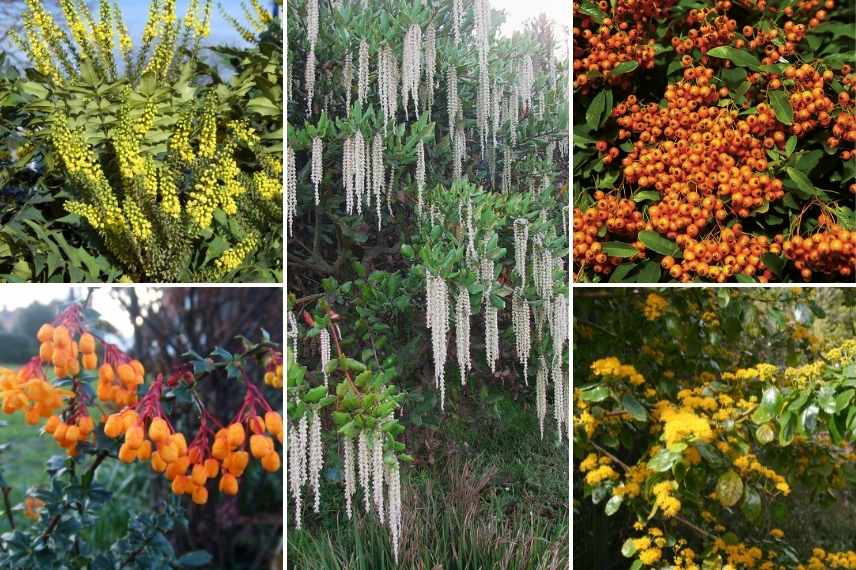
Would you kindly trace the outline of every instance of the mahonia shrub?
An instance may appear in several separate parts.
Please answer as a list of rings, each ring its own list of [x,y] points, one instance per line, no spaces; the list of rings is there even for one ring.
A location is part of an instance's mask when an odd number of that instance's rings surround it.
[[[156,281],[276,280],[281,271],[282,184],[281,61],[282,23],[257,2],[247,14],[253,27],[248,50],[232,50],[233,77],[227,82],[201,60],[201,41],[209,34],[211,3],[190,2],[182,19],[176,13],[175,1],[152,2],[139,46],[132,43],[117,4],[101,1],[97,17],[84,5],[61,1],[64,23],[58,23],[39,1],[29,1],[24,16],[24,33],[17,40],[35,66],[29,81],[21,83],[22,109],[31,114],[27,157],[43,154],[45,183],[69,215],[62,220],[81,223],[96,234],[99,247],[117,261],[126,279]]]
[[[486,0],[430,2],[391,6],[384,2],[322,2],[307,0],[288,4],[288,147],[286,151],[286,219],[289,244],[289,334],[293,341],[288,368],[289,463],[289,486],[295,526],[300,527],[311,502],[315,514],[320,511],[319,484],[325,462],[341,463],[346,515],[352,517],[355,502],[389,529],[393,562],[416,564],[407,553],[401,471],[410,458],[404,439],[410,416],[406,403],[427,377],[438,414],[446,414],[466,390],[497,379],[512,379],[533,403],[541,437],[552,437],[560,454],[565,447],[567,430],[568,243],[569,213],[567,205],[568,115],[566,62],[558,58],[556,34],[547,20],[537,20],[510,39],[498,35],[501,17]],[[337,459],[324,451],[336,442]]]
[[[594,2],[583,0],[573,2],[574,132],[574,275],[579,282],[738,281],[852,281],[856,272],[856,218],[853,207],[856,194],[856,167],[853,99],[856,55],[852,26],[854,2],[784,0],[748,2],[640,1]]]
[[[241,337],[243,349],[233,354],[219,347],[206,357],[193,353],[147,382],[145,367],[117,346],[105,341],[96,326],[98,314],[80,304],[71,304],[53,321],[42,325],[37,334],[39,353],[18,370],[0,369],[0,401],[4,415],[22,413],[27,424],[38,427],[64,450],[67,459],[52,470],[51,488],[31,490],[23,508],[30,522],[16,521],[8,503],[10,488],[0,480],[11,531],[0,536],[0,564],[23,569],[52,567],[99,568],[202,566],[213,558],[204,550],[177,557],[165,535],[178,525],[186,525],[184,511],[194,505],[205,505],[218,492],[225,496],[237,496],[244,474],[251,462],[257,462],[265,473],[279,473],[284,436],[282,414],[271,406],[262,386],[281,390],[283,354],[265,331],[258,343]],[[167,480],[173,496],[149,513],[141,513],[129,527],[129,534],[108,552],[94,552],[79,535],[79,528],[96,520],[109,503],[112,493],[95,479],[96,470],[105,462],[116,460],[123,464],[144,463]],[[245,392],[242,403],[230,418],[217,418],[206,405],[198,384],[224,380]],[[250,376],[256,368],[264,370],[261,380]],[[188,428],[187,435],[176,427],[179,422]],[[186,417],[186,409],[193,409],[192,417]],[[177,405],[185,400],[192,408]]]
[[[853,443],[856,432],[856,344],[850,324],[856,304],[850,289],[787,290],[671,289],[667,290],[585,289],[575,294],[573,423],[575,467],[575,498],[584,502],[577,525],[575,561],[631,558],[631,568],[706,568],[815,569],[856,567],[852,531],[856,513],[849,505],[856,489]],[[593,520],[591,525],[579,525],[584,516]],[[588,529],[600,527],[598,536]]]

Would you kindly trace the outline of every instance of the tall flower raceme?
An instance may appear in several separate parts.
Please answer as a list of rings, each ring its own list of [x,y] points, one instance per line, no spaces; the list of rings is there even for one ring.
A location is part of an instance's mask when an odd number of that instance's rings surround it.
[[[86,312],[80,304],[72,304],[51,323],[44,324],[39,330],[40,354],[16,373],[0,369],[0,396],[6,414],[25,409],[28,424],[36,425],[41,418],[47,418],[43,427],[70,456],[77,456],[80,446],[95,446],[94,433],[101,428],[109,439],[122,436],[123,441],[116,454],[122,463],[150,462],[152,469],[165,475],[176,495],[188,495],[194,503],[203,504],[208,500],[207,480],[219,477],[219,490],[231,496],[238,492],[238,478],[242,476],[251,455],[258,460],[265,471],[274,472],[280,468],[280,459],[273,440],[283,442],[283,419],[270,405],[260,390],[244,371],[240,377],[247,389],[243,404],[229,424],[224,426],[208,411],[194,387],[207,376],[240,360],[242,368],[255,358],[265,359],[269,366],[282,368],[281,355],[269,341],[247,345],[246,352],[216,364],[213,356],[223,356],[222,349],[207,359],[175,366],[166,379],[162,373],[149,385],[145,386],[145,371],[141,363],[89,330]],[[199,427],[189,445],[184,434],[177,430],[164,408],[164,388],[173,389],[182,384],[191,390],[199,415]],[[95,405],[121,408],[107,416],[103,426],[97,425],[89,411]],[[47,381],[42,362],[52,363],[56,382],[70,383],[71,389],[60,388]],[[98,374],[97,404],[88,385],[96,369]],[[97,366],[99,344],[103,354],[101,368]]]
[[[302,319],[311,330],[328,334],[337,352],[323,367],[311,371],[298,364],[290,346],[288,352],[287,382],[288,390],[288,484],[296,528],[302,527],[306,491],[312,493],[312,510],[318,514],[322,500],[320,489],[325,454],[321,433],[327,410],[339,436],[346,510],[349,519],[353,514],[353,504],[361,502],[367,514],[372,514],[389,529],[396,559],[399,553],[402,518],[400,463],[413,461],[397,438],[405,429],[394,417],[403,395],[387,382],[389,371],[383,369],[375,371],[342,353],[338,317],[325,302],[320,302],[318,315],[301,308]],[[328,378],[329,387],[323,383],[325,374]]]
[[[177,14],[174,0],[152,1],[139,46],[135,48],[118,4],[107,0],[99,0],[98,16],[93,13],[88,5],[65,0],[59,2],[62,19],[58,18],[53,10],[46,9],[42,0],[27,0],[23,15],[24,35],[12,35],[22,52],[26,53],[39,71],[57,85],[80,79],[88,79],[88,74],[95,74],[109,80],[126,79],[136,83],[144,73],[151,73],[159,80],[177,76],[180,66],[196,58],[201,40],[210,33],[211,0],[190,3],[181,19]],[[114,59],[119,53],[125,62],[123,67]]]

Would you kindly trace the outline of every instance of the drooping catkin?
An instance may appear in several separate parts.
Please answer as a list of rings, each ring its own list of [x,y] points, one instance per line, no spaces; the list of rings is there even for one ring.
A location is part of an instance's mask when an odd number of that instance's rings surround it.
[[[471,309],[469,292],[466,287],[460,287],[457,294],[455,313],[457,358],[458,362],[462,385],[466,385],[467,374],[471,368],[470,347],[470,325]]]
[[[326,368],[331,356],[330,333],[325,329],[319,333],[320,346],[321,362],[322,371],[324,378],[324,385],[328,386],[328,374]]]
[[[392,465],[386,466],[386,474],[388,489],[388,501],[389,527],[393,545],[394,558],[397,564],[399,555],[402,524],[400,469],[397,457],[393,457],[393,461]]]
[[[384,120],[384,129],[385,131],[389,122],[394,122],[397,108],[398,86],[398,64],[395,56],[389,46],[385,46],[378,52],[378,89]]]
[[[368,43],[363,39],[360,44],[358,59],[358,102],[361,107],[367,99],[369,82],[369,48]]]
[[[323,467],[323,449],[321,439],[321,422],[319,413],[316,408],[313,412],[309,430],[309,454],[308,467],[310,483],[314,494],[314,513],[320,513],[320,474]]]
[[[525,288],[526,282],[526,257],[528,241],[528,220],[525,218],[519,218],[514,220],[513,224],[515,256],[515,270],[521,280],[521,287]]]
[[[488,300],[486,300],[485,309],[485,331],[486,353],[486,359],[493,374],[496,370],[496,362],[499,356],[498,312],[497,308]]]
[[[453,143],[456,132],[457,115],[460,109],[460,101],[458,97],[458,81],[456,68],[450,65],[447,70],[447,107],[449,127],[449,135]]]
[[[501,190],[503,193],[507,193],[511,191],[511,178],[512,158],[511,149],[508,145],[503,148],[503,169],[501,186]]]
[[[427,325],[432,334],[432,351],[434,366],[435,387],[440,390],[441,398],[441,410],[444,410],[445,394],[445,364],[447,356],[447,335],[449,328],[449,306],[447,286],[443,278],[426,272],[426,304],[427,310],[426,319]]]
[[[419,86],[421,79],[422,57],[422,31],[418,25],[412,24],[408,30],[403,41],[403,50],[401,67],[402,87],[402,101],[406,116],[408,120],[408,102],[412,97],[417,118],[419,117]]]
[[[343,145],[342,166],[342,174],[344,181],[345,193],[346,213],[352,216],[354,205],[354,168],[353,137],[345,138]]]
[[[542,355],[539,359],[539,364],[536,376],[536,405],[540,434],[542,440],[544,433],[544,422],[547,411],[547,383],[549,370]]]
[[[347,437],[343,437],[343,466],[344,472],[343,477],[345,486],[346,513],[349,520],[352,516],[352,498],[356,491],[355,465],[354,448],[353,438]]]
[[[534,78],[534,71],[532,59],[530,55],[526,55],[518,68],[518,79],[517,84],[520,96],[521,102],[524,106],[524,110],[530,110],[532,106]]]
[[[567,422],[567,404],[565,400],[565,385],[564,387],[565,377],[561,360],[553,363],[552,370],[552,376],[554,388],[554,407],[553,414],[557,424],[557,429],[561,437],[565,432],[564,426]]]
[[[503,90],[497,78],[495,78],[492,90],[491,91],[491,106],[492,138],[493,146],[497,147],[497,135],[501,127],[502,110]]]
[[[453,174],[453,180],[459,180],[463,179],[463,165],[466,154],[466,135],[461,125],[458,125],[454,138]]]
[[[297,213],[297,185],[296,162],[295,153],[292,147],[288,147],[286,155],[286,195],[286,205],[288,232],[288,236],[293,236],[293,225],[294,219]]]
[[[569,311],[568,300],[565,295],[556,295],[553,300],[551,331],[551,335],[553,342],[554,363],[561,360],[565,344],[568,338],[569,320]]]
[[[311,180],[314,186],[315,198],[315,205],[320,205],[319,186],[323,176],[323,142],[321,138],[317,136],[313,138],[312,146],[311,165]]]
[[[417,144],[417,157],[415,178],[417,186],[417,215],[420,220],[422,218],[424,205],[424,192],[426,176],[426,171],[424,142],[420,140]]]
[[[490,13],[490,8],[487,0],[475,0],[474,4],[475,28],[479,65],[479,83],[477,95],[477,121],[480,138],[481,154],[484,158],[489,130],[491,105],[490,100],[490,80],[488,64]]]
[[[430,116],[431,109],[434,101],[434,87],[436,68],[436,31],[432,22],[426,30],[424,36],[424,43],[425,73],[426,79],[425,83],[426,87],[426,110]]]
[[[522,294],[522,289],[519,287],[515,289],[512,298],[512,321],[516,344],[516,352],[523,368],[525,385],[528,385],[528,360],[531,348],[530,319],[530,309],[528,303]]]
[[[358,474],[360,486],[363,492],[364,504],[364,508],[367,513],[371,512],[371,482],[370,459],[370,448],[367,434],[365,430],[361,430],[358,437],[357,455],[358,461]]]
[[[478,257],[475,246],[475,230],[473,220],[473,210],[471,198],[467,196],[466,205],[466,212],[465,225],[467,240],[467,244],[465,252],[465,257],[467,264],[475,270],[478,270]]]
[[[515,84],[512,88],[512,91],[510,95],[509,117],[510,131],[510,142],[511,146],[516,146],[517,140],[517,132],[519,121],[519,101],[520,97],[519,92],[519,85]]]
[[[374,500],[377,515],[380,521],[384,521],[384,497],[383,490],[384,474],[383,447],[384,433],[379,429],[375,429],[372,435],[372,468]]]
[[[293,353],[295,360],[297,360],[298,354],[298,348],[297,341],[299,333],[296,318],[293,312],[289,311],[287,316],[288,326],[287,333],[286,331],[287,338],[291,339],[292,343],[292,347]]]
[[[297,426],[291,425],[288,441],[289,445],[288,459],[289,467],[289,479],[291,495],[294,502],[295,524],[297,529],[301,529],[302,521],[302,488],[306,481],[307,468],[306,464],[307,446],[307,421],[304,414],[300,419]]]
[[[385,192],[384,149],[384,143],[383,138],[380,133],[376,133],[373,140],[372,149],[372,165],[373,189],[374,193],[377,218],[378,230],[380,233],[382,226],[381,197]]]
[[[343,68],[342,81],[342,85],[345,90],[345,97],[346,101],[345,105],[346,109],[346,116],[350,117],[351,103],[351,94],[353,79],[352,55],[350,49],[346,54],[345,62]]]
[[[456,45],[460,43],[461,35],[460,31],[462,22],[463,11],[462,0],[453,0],[453,32],[454,42]]]
[[[307,0],[307,14],[306,18],[307,22],[307,31],[310,47],[310,51],[314,51],[316,45],[319,29],[319,9],[318,0]]]
[[[370,162],[364,137],[361,131],[358,130],[353,137],[352,150],[353,151],[354,199],[358,216],[362,214],[362,204],[363,196],[366,190],[367,183],[366,179],[369,162]]]
[[[304,79],[306,92],[307,116],[312,116],[312,105],[314,97],[314,93],[316,74],[316,58],[314,49],[311,49],[306,60]]]

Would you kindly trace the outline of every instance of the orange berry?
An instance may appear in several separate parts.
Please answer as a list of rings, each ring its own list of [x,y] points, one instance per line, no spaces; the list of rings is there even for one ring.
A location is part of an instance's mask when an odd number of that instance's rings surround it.
[[[242,424],[238,423],[233,423],[228,428],[228,441],[231,448],[235,448],[240,447],[244,443],[246,435]]]
[[[115,438],[122,433],[125,429],[122,419],[119,414],[111,414],[107,419],[104,429],[105,435],[111,438]]]
[[[54,329],[53,334],[53,340],[54,346],[61,349],[65,349],[70,347],[71,342],[71,338],[67,328],[63,324]]]
[[[55,415],[51,415],[48,419],[44,427],[45,433],[53,433],[60,422],[60,418]]]
[[[204,465],[206,470],[207,478],[213,478],[217,476],[219,472],[219,463],[216,459],[210,458],[205,461]]]
[[[86,353],[82,355],[83,367],[86,370],[93,370],[97,368],[98,359],[96,353]]]
[[[46,341],[40,345],[39,355],[42,362],[45,363],[51,363],[53,355],[53,345],[52,341]]]
[[[54,328],[51,324],[45,323],[39,329],[36,336],[38,340],[42,343],[53,340]]]
[[[273,472],[277,471],[280,467],[280,458],[278,453],[272,450],[270,453],[263,457],[261,462],[264,469],[269,472]]]
[[[250,441],[250,448],[253,456],[258,459],[262,458],[274,451],[274,446],[270,437],[256,434],[251,436]]]
[[[196,485],[205,485],[206,481],[208,477],[206,469],[204,465],[198,463],[193,466],[192,470],[191,477],[193,481]]]
[[[177,444],[171,441],[164,442],[158,443],[158,450],[161,456],[166,463],[173,463],[178,459],[179,455],[179,450]]]
[[[137,450],[137,459],[141,461],[146,461],[150,459],[152,455],[152,444],[150,440],[145,440]]]
[[[192,498],[193,502],[197,504],[202,505],[206,503],[208,499],[208,493],[207,489],[203,486],[199,486],[194,489],[192,493]]]
[[[126,442],[121,445],[119,452],[119,458],[123,463],[130,464],[136,459],[137,455],[137,449],[130,446]]]
[[[167,464],[162,458],[157,450],[156,452],[152,453],[151,460],[152,469],[157,472],[164,472],[167,468]]]
[[[138,449],[144,440],[145,437],[142,426],[138,425],[133,425],[125,432],[125,443],[134,450]]]
[[[84,354],[91,354],[95,352],[95,338],[89,333],[84,333],[80,338],[78,343],[79,347],[79,351]]]
[[[84,438],[90,434],[94,429],[94,421],[91,416],[82,416],[78,421],[78,425],[80,429],[81,434]]]
[[[136,375],[133,368],[128,364],[121,364],[117,367],[117,371],[120,381],[126,386],[133,386]]]
[[[112,366],[108,363],[104,363],[99,369],[99,380],[103,382],[107,382],[112,383],[114,379],[114,371]]]
[[[166,440],[170,437],[170,431],[167,422],[162,418],[154,418],[151,423],[148,430],[149,438],[156,443],[160,443]]]
[[[233,496],[237,494],[238,490],[238,482],[236,477],[228,473],[224,473],[220,478],[219,487],[220,492],[224,493],[224,494]]]

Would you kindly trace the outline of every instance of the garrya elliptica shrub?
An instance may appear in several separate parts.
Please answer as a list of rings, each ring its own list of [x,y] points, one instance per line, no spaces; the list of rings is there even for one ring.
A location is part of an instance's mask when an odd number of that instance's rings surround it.
[[[306,502],[318,513],[326,442],[335,442],[341,460],[346,512],[351,517],[355,501],[389,528],[394,558],[401,552],[401,470],[409,458],[399,436],[406,430],[408,393],[428,376],[435,388],[437,413],[444,414],[462,391],[495,378],[511,378],[532,394],[542,434],[552,433],[561,447],[567,430],[568,240],[567,173],[568,147],[567,62],[559,59],[554,31],[546,20],[537,20],[510,39],[497,34],[501,17],[486,0],[401,3],[306,0],[288,3],[288,147],[286,155],[286,195],[289,248],[289,334],[293,341],[288,379],[289,461],[290,492],[296,525],[301,525]]]

